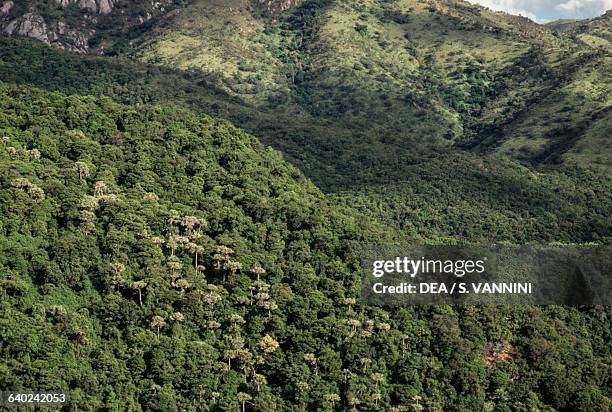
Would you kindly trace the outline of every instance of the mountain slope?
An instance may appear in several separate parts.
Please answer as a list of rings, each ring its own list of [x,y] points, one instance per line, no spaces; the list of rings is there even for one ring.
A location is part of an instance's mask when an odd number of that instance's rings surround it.
[[[293,167],[245,133],[224,122],[170,106],[121,106],[105,98],[71,96],[0,84],[0,287],[3,298],[0,303],[0,386],[15,388],[47,387],[69,392],[71,408],[158,411],[236,409],[246,404],[256,410],[386,410],[403,405],[433,409],[527,409],[604,410],[610,405],[609,328],[610,307],[585,309],[550,307],[451,308],[445,306],[389,310],[365,306],[355,299],[358,292],[359,244],[391,241],[360,217],[334,206]],[[489,361],[502,350],[511,354],[510,360]]]
[[[547,26],[570,35],[580,41],[591,47],[598,47],[604,49],[609,47],[612,40],[612,35],[609,20],[612,15],[612,11],[608,10],[603,16],[586,20],[561,20],[548,23]]]
[[[581,23],[571,30],[539,25],[525,18],[507,15],[463,2],[401,0],[390,2],[377,0],[336,2],[327,0],[253,2],[245,0],[199,1],[177,4],[176,12],[129,30],[122,19],[108,26],[118,33],[118,42],[109,41],[103,50],[138,57],[145,62],[186,71],[208,89],[220,91],[228,98],[217,98],[219,104],[238,103],[228,113],[237,124],[284,152],[297,166],[326,190],[339,190],[380,181],[402,180],[402,165],[418,162],[434,153],[461,148],[482,152],[499,152],[532,164],[567,162],[598,168],[607,175],[610,162],[608,146],[610,58],[605,47],[610,29],[610,14]],[[122,5],[136,15],[140,9]]]
[[[497,241],[506,241],[515,244],[561,242],[581,243],[592,242],[609,243],[612,239],[610,228],[609,214],[612,209],[612,181],[589,170],[578,168],[553,168],[534,170],[498,155],[485,157],[466,154],[456,154],[432,159],[426,163],[415,165],[406,169],[405,181],[386,185],[373,185],[334,194],[336,200],[392,226],[409,238],[422,242],[434,241],[439,243],[476,242],[484,244]]]
[[[509,241],[521,243],[535,241],[606,242],[610,240],[609,220],[612,185],[610,179],[585,169],[561,166],[533,168],[496,155],[476,155],[466,152],[456,153],[452,152],[431,156],[413,164],[397,163],[397,169],[402,175],[388,183],[381,179],[352,189],[348,186],[339,189],[336,199],[386,222],[402,236],[411,239],[453,242],[458,240],[477,241]],[[204,112],[228,118],[262,131],[263,121],[271,122],[254,109],[203,82],[199,77],[173,70],[135,64],[120,59],[82,58],[55,51],[39,44],[17,40],[0,39],[0,76],[9,81],[72,93],[102,94],[127,103],[158,102],[172,101]],[[25,73],[20,67],[30,67]],[[263,139],[275,143],[274,139]]]
[[[359,301],[360,249],[365,244],[486,242],[611,242],[612,182],[606,173],[608,111],[606,38],[607,16],[562,31],[460,2],[279,0],[174,2],[169,16],[157,3],[107,1],[113,10],[98,16],[102,2],[25,2],[12,6],[1,25],[22,31],[25,13],[39,14],[52,29],[22,32],[30,36],[46,32],[47,42],[69,50],[65,38],[48,41],[64,18],[85,33],[89,52],[103,52],[121,57],[76,56],[21,39],[0,39],[0,79],[0,103],[0,388],[51,388],[69,391],[72,409],[172,411],[187,410],[517,410],[608,411],[612,406],[610,307],[370,307]],[[202,113],[227,118],[283,152],[301,171],[242,130]],[[552,163],[577,161],[591,166],[596,156],[602,171]],[[159,9],[147,23],[138,18],[151,7]],[[495,151],[536,164],[523,165]],[[334,195],[324,195],[304,174]]]
[[[264,372],[276,390],[261,390],[254,402],[280,403],[282,376],[287,360],[259,342],[277,342],[264,337],[271,333],[291,353],[290,345],[300,345],[298,329],[317,320],[309,314],[329,312],[332,296],[355,290],[355,248],[362,232],[359,221],[331,207],[320,192],[293,167],[281,161],[278,154],[261,146],[256,140],[228,124],[171,107],[119,106],[106,99],[62,95],[2,85],[0,89],[1,179],[0,246],[3,300],[0,331],[3,340],[0,380],[3,387],[49,387],[71,389],[71,404],[75,409],[127,406],[152,410],[174,410],[193,407],[192,401],[229,408],[237,404],[236,395],[243,384],[242,373],[257,380]],[[320,283],[324,291],[310,298],[303,291]],[[238,361],[226,370],[227,356]]]
[[[609,57],[600,45],[584,43],[579,37],[536,24],[527,19],[494,12],[462,2],[378,1],[355,2],[309,1],[275,17],[263,17],[245,1],[235,0],[231,3],[200,1],[188,6],[188,11],[145,34],[142,43],[136,42],[136,54],[147,62],[205,72],[217,86],[250,105],[276,114],[283,121],[273,126],[279,146],[301,146],[286,152],[326,159],[326,175],[358,174],[366,166],[379,175],[394,173],[389,167],[377,172],[378,165],[388,162],[394,167],[403,159],[411,160],[456,144],[480,151],[498,151],[533,163],[569,161],[608,170],[609,156],[594,153],[607,139],[607,130],[601,125],[609,123]],[[611,26],[609,14],[588,23],[602,33]],[[296,159],[311,177],[318,166],[315,159]],[[289,115],[295,130],[287,130],[283,125]],[[398,154],[389,160],[388,153]]]

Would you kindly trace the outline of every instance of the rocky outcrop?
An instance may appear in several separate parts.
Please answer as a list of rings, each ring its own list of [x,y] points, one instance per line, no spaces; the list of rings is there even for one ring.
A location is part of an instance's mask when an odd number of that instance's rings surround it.
[[[7,1],[0,4],[0,16],[5,16],[9,15],[14,5],[14,2],[12,1]]]
[[[69,28],[64,22],[56,22],[51,24],[47,24],[42,16],[32,13],[27,13],[22,16],[12,20],[6,25],[2,31],[5,35],[30,37],[48,44],[53,45],[59,48],[75,52],[84,53],[88,51],[88,41],[89,37],[93,32],[85,32]]]
[[[41,16],[31,13],[27,13],[21,17],[10,22],[4,29],[4,33],[10,35],[17,35],[30,37],[44,42],[49,44],[50,40],[48,34],[48,29],[44,20]]]
[[[125,0],[41,0],[24,2],[25,4],[15,0],[0,0],[0,34],[12,36],[26,36],[64,50],[81,53],[93,52],[102,54],[113,46],[113,42],[120,37],[116,34],[128,32],[134,27],[140,25],[153,18],[171,18],[174,11],[186,4],[184,0],[149,0],[145,1]],[[79,8],[83,13],[58,13],[57,8]]]
[[[98,12],[101,14],[108,14],[113,10],[114,4],[112,0],[99,0],[98,3]]]
[[[275,13],[284,11],[301,4],[304,0],[259,0],[259,4],[263,6],[269,13]]]
[[[113,9],[115,4],[115,0],[56,0],[57,4],[63,7],[66,7],[72,4],[77,4],[80,9],[90,11],[88,12],[95,13],[105,15],[111,13]]]

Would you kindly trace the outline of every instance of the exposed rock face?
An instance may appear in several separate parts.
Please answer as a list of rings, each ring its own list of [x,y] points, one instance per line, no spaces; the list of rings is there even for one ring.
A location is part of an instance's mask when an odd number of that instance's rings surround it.
[[[41,16],[31,13],[27,13],[21,17],[10,22],[4,29],[4,33],[11,35],[27,36],[44,42],[49,43],[49,39],[47,26],[44,20]]]
[[[99,0],[98,3],[98,12],[101,14],[108,14],[112,11],[114,6],[114,2],[111,0]]]
[[[12,9],[14,5],[14,2],[12,1],[7,1],[3,3],[2,3],[0,7],[0,16],[5,16],[9,14]]]
[[[93,0],[80,0],[78,4],[81,9],[87,10],[93,13],[97,13],[98,7],[95,1]]]
[[[267,11],[271,13],[280,12],[287,10],[300,4],[304,1],[302,0],[259,0],[259,2]]]
[[[185,4],[182,0],[156,0],[146,1],[124,0],[71,0],[33,1],[28,4],[27,12],[14,0],[0,0],[0,33],[5,35],[24,36],[33,38],[58,48],[80,53],[94,52],[102,53],[113,45],[105,36],[105,32],[116,32],[128,31],[133,27],[153,18],[166,15],[170,16],[172,10]],[[59,7],[63,8],[77,7],[84,12],[77,17],[48,12]],[[90,43],[96,45],[90,49]]]
[[[115,2],[114,0],[56,0],[57,4],[63,7],[67,7],[71,4],[77,4],[80,9],[90,11],[88,12],[95,13],[105,15],[111,13],[113,9]]]
[[[88,48],[88,35],[78,30],[71,29],[62,22],[56,22],[50,25],[46,23],[42,16],[32,13],[27,13],[22,16],[12,20],[4,27],[3,34],[10,35],[14,35],[30,37],[51,45],[74,52],[85,53]]]

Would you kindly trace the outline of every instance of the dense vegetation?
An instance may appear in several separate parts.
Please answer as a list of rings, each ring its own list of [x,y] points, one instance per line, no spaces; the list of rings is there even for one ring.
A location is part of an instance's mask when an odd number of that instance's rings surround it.
[[[0,88],[0,251],[1,291],[0,342],[0,386],[7,388],[52,388],[69,390],[73,409],[148,410],[234,410],[242,405],[257,410],[355,409],[388,410],[392,407],[471,410],[546,409],[605,411],[610,407],[610,308],[464,307],[403,308],[392,311],[360,305],[358,297],[359,244],[391,241],[360,217],[334,206],[292,166],[251,137],[230,125],[177,108],[154,106],[120,106],[105,98],[77,97],[6,85]]]
[[[306,168],[310,178],[319,183],[327,183],[324,188],[339,195],[334,198],[385,222],[410,239],[527,242],[525,241],[610,242],[609,226],[611,182],[609,178],[578,167],[561,166],[533,168],[499,156],[478,156],[446,150],[401,158],[406,152],[391,151],[375,144],[363,144],[364,156],[378,156],[379,160],[366,169],[359,166],[363,158],[354,163],[340,154],[319,144],[313,146],[293,139],[290,146],[279,140],[279,135],[290,134],[296,124],[289,118],[277,118],[264,111],[243,104],[236,98],[212,86],[203,75],[193,72],[186,73],[154,66],[140,65],[123,59],[73,56],[30,41],[0,38],[0,77],[12,83],[29,84],[66,93],[105,95],[121,102],[133,104],[170,101],[220,117],[230,119],[262,136],[262,140],[284,151],[290,160],[301,166],[306,162],[315,168]],[[336,175],[328,164],[333,161],[340,165],[351,181]],[[319,129],[313,125],[310,131],[323,134],[329,129]]]
[[[387,185],[365,186],[357,190],[340,192],[334,198],[399,230],[402,235],[414,240],[444,242],[479,242],[506,241],[518,244],[533,242],[568,242],[572,243],[597,242],[608,244],[612,239],[610,216],[612,209],[612,180],[580,168],[547,169],[535,171],[500,156],[480,157],[464,153],[432,158],[427,162],[406,168],[405,181]]]
[[[196,111],[226,118],[276,148],[326,192],[404,179],[405,167],[457,146],[482,153],[497,151],[533,164],[552,163],[577,163],[586,168],[596,167],[607,173],[610,162],[606,125],[610,122],[609,73],[611,61],[604,48],[585,45],[581,39],[587,34],[606,43],[610,15],[584,24],[579,34],[560,34],[526,20],[497,14],[468,4],[424,3],[406,0],[391,2],[345,2],[309,1],[279,16],[263,16],[241,0],[226,3],[201,1],[188,5],[181,13],[135,37],[129,53],[156,66],[127,62],[124,52],[121,59],[80,58],[20,42],[2,41],[2,78],[72,93],[103,94],[125,103],[167,101],[186,103]]]
[[[74,4],[63,9],[55,3],[29,0],[12,9],[11,19],[30,9],[44,14],[45,21],[97,29],[89,45],[108,56],[72,55],[29,40],[0,38],[0,389],[67,389],[73,410],[221,411],[252,410],[508,411],[513,410],[607,411],[612,409],[611,307],[371,307],[360,303],[360,248],[367,244],[530,242],[611,243],[612,183],[610,176],[610,15],[584,22],[560,22],[547,27],[462,2],[405,0],[307,0],[281,14],[264,13],[259,0],[137,2],[122,0],[109,15],[92,18]],[[163,14],[176,6],[182,10],[137,23],[153,8]]]
[[[193,1],[182,14],[144,34],[131,53],[149,63],[201,72],[216,87],[261,110],[273,112],[283,120],[267,128],[247,127],[250,131],[274,142],[296,158],[301,169],[323,186],[343,187],[372,177],[377,182],[397,169],[398,162],[419,160],[425,153],[456,145],[483,151],[500,151],[515,158],[538,163],[577,162],[583,166],[607,169],[610,162],[608,145],[606,124],[610,123],[610,76],[609,38],[611,14],[585,23],[579,34],[557,32],[523,18],[493,12],[464,2],[407,0],[354,0],[344,1],[310,0],[284,14],[263,18],[242,0],[225,2]],[[283,127],[289,117],[291,129]]]

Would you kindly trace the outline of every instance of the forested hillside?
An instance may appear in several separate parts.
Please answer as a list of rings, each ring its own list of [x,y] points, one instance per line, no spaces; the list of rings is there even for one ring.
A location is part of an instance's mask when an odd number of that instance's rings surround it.
[[[235,410],[242,405],[253,410],[388,410],[393,407],[472,410],[517,409],[606,410],[610,408],[610,308],[516,307],[453,308],[444,306],[388,310],[360,305],[358,298],[359,244],[391,241],[380,226],[372,226],[366,219],[332,205],[303,175],[253,138],[228,124],[172,106],[119,106],[107,98],[68,96],[29,88],[3,85],[0,89],[0,270],[2,274],[0,332],[0,386],[7,388],[51,388],[68,390],[74,410]]]
[[[187,98],[197,100],[204,89],[222,92],[205,111],[222,106],[234,122],[285,153],[288,158],[325,190],[340,190],[356,185],[403,178],[402,165],[416,163],[433,152],[461,148],[483,153],[499,152],[530,164],[574,163],[609,174],[609,150],[610,97],[609,14],[569,29],[538,25],[525,18],[494,12],[465,2],[410,0],[267,2],[269,8],[248,0],[215,1],[201,0],[177,4],[177,11],[124,32],[121,19],[114,26],[125,41],[109,42],[104,53],[134,57],[154,65],[186,71],[197,85]],[[123,4],[124,9],[138,15],[140,9]],[[228,100],[237,105],[227,110]]]
[[[504,241],[516,244],[558,242],[581,243],[595,242],[609,244],[612,239],[610,216],[612,209],[612,181],[588,170],[573,168],[533,170],[500,156],[480,157],[469,154],[449,154],[406,168],[405,182],[379,185],[374,184],[335,194],[334,199],[396,228],[400,234],[413,241],[450,243],[477,242],[484,244],[491,242]]]
[[[391,308],[368,306],[360,299],[361,251],[365,245],[428,244],[609,244],[612,239],[612,191],[610,131],[610,71],[611,13],[586,21],[560,21],[544,25],[460,1],[406,0],[213,0],[137,2],[130,0],[0,1],[0,161],[0,389],[69,391],[69,410],[192,411],[606,411],[612,410],[612,308],[605,306],[431,306]]]
[[[316,168],[305,171],[328,191],[336,194],[335,199],[385,222],[402,236],[412,240],[423,239],[455,242],[459,240],[528,242],[532,241],[609,242],[611,234],[609,216],[612,209],[612,182],[609,177],[578,166],[559,165],[540,167],[525,165],[499,155],[477,155],[448,148],[408,159],[397,159],[397,152],[385,150],[378,151],[380,162],[364,169],[344,158],[342,164],[346,177],[334,173],[329,163],[344,155],[329,149],[329,158],[320,155],[325,148],[318,146],[301,150],[298,141],[288,145],[277,139],[278,134],[297,128],[290,118],[277,118],[250,106],[214,87],[202,75],[135,63],[119,58],[81,57],[59,52],[31,41],[0,38],[0,77],[9,82],[33,85],[66,93],[105,95],[123,103],[172,102],[202,112],[229,119],[258,134],[266,134],[260,139],[282,150],[292,162],[302,165],[297,156]],[[363,146],[369,154],[380,146]],[[605,145],[598,145],[598,152],[606,156]],[[275,128],[280,120],[284,122],[281,130]],[[325,131],[312,126],[313,133]]]
[[[146,33],[134,43],[132,54],[150,63],[204,73],[216,87],[261,110],[274,112],[284,120],[273,126],[273,139],[286,148],[310,175],[325,166],[326,184],[344,185],[370,177],[358,175],[363,167],[377,171],[376,180],[396,170],[397,163],[411,162],[429,152],[453,146],[465,147],[483,152],[498,151],[535,164],[569,162],[608,170],[610,160],[607,140],[610,117],[610,61],[608,40],[611,22],[609,14],[585,24],[580,33],[554,30],[520,17],[497,13],[464,2],[406,0],[390,1],[308,1],[280,15],[263,16],[246,1],[236,0],[229,2],[193,1],[183,13]],[[289,116],[292,130],[283,126]]]

